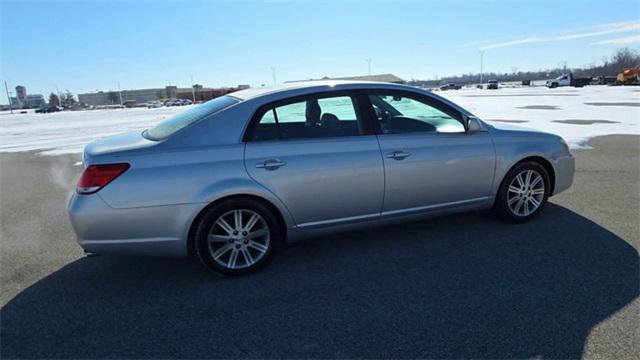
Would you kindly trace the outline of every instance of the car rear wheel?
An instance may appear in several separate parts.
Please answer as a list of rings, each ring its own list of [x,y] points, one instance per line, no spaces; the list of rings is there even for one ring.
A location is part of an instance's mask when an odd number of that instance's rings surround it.
[[[275,217],[269,209],[259,202],[248,199],[234,199],[219,204],[207,210],[199,223],[196,233],[196,251],[199,258],[206,267],[220,274],[227,275],[241,275],[253,272],[264,266],[273,254],[276,243],[281,242],[282,232]]]
[[[518,222],[526,221],[532,218],[540,212],[546,203],[549,195],[550,185],[549,176],[545,168],[537,162],[525,162],[515,166],[505,177],[498,192],[498,196],[496,200],[495,209],[502,218]]]

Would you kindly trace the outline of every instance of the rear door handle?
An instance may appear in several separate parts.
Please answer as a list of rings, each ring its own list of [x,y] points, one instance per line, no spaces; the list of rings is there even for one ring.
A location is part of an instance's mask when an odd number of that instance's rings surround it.
[[[396,151],[395,151],[386,155],[387,158],[391,158],[397,160],[401,160],[411,155],[410,153],[404,151],[398,150]]]
[[[255,165],[256,168],[260,168],[268,170],[275,170],[287,164],[286,163],[286,162],[275,159],[269,159]]]

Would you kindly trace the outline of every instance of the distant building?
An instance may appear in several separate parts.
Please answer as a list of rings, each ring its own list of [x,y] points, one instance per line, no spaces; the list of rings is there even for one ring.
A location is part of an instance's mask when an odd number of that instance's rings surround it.
[[[28,95],[27,96],[26,102],[29,108],[38,108],[46,106],[46,101],[43,95],[41,94],[30,94]]]
[[[145,103],[157,100],[180,99],[191,99],[195,96],[196,101],[205,101],[238,90],[238,88],[206,88],[201,85],[195,85],[194,88],[179,88],[176,86],[167,86],[163,88],[140,89],[134,90],[121,90],[122,102],[133,101],[137,103]],[[120,93],[117,91],[106,91],[108,92],[98,91],[100,92],[79,94],[78,99],[80,103],[96,106],[120,104]]]
[[[15,87],[16,93],[16,97],[19,103],[20,102],[22,104],[27,104],[27,94],[26,87],[24,86],[19,85]]]
[[[176,98],[181,99],[187,99],[192,100],[195,96],[195,101],[207,101],[216,98],[241,89],[240,85],[237,87],[223,88],[206,88],[201,85],[195,84],[193,90],[193,92],[191,88],[178,88],[176,94]]]
[[[11,97],[10,99],[11,107],[16,109],[23,108],[38,108],[46,105],[46,102],[42,94],[27,94],[25,86],[15,86],[16,93],[16,97]]]
[[[16,108],[22,108],[23,106],[23,104],[19,101],[17,97],[10,97],[10,103],[11,107],[15,109]]]
[[[329,80],[343,80],[366,81],[385,82],[392,83],[396,83],[401,84],[407,82],[393,74],[378,74],[376,75],[353,76],[349,77],[324,77],[320,79],[297,80],[291,81],[287,81],[287,83],[296,82],[306,81]]]
[[[168,86],[164,88],[143,89],[133,90],[113,91],[78,94],[78,99],[80,103],[97,106],[102,105],[111,105],[120,104],[120,96],[122,96],[122,102],[130,101],[134,101],[139,103],[143,103],[155,100],[164,99],[175,98],[176,86]]]

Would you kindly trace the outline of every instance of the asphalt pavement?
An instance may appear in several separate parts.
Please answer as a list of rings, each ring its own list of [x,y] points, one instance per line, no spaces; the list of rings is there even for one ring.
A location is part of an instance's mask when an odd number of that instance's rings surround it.
[[[640,358],[639,243],[640,223],[639,136],[608,136],[591,140],[592,150],[576,150],[577,172],[573,188],[552,199],[540,216],[524,225],[499,222],[490,212],[476,212],[313,239],[284,247],[269,266],[257,274],[239,278],[222,278],[212,275],[189,258],[84,257],[74,238],[65,211],[66,198],[80,171],[77,156],[41,157],[30,153],[0,154],[1,245],[0,250],[1,358],[10,358],[392,358]]]

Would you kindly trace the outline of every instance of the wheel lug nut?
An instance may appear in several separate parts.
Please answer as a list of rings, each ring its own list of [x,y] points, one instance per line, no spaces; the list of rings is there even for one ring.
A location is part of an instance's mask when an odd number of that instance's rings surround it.
[[[242,234],[244,236],[246,236],[248,233],[245,231],[243,231]]]
[[[244,240],[244,244],[248,244],[248,240]]]
[[[236,230],[237,231],[233,231],[234,236],[235,235],[238,235],[238,231]]]
[[[239,245],[238,243],[235,247],[238,249],[241,247],[240,243]]]

